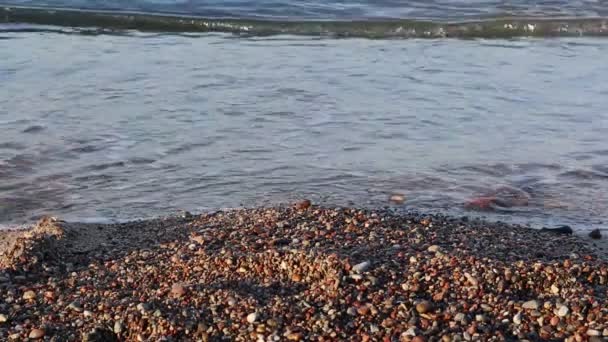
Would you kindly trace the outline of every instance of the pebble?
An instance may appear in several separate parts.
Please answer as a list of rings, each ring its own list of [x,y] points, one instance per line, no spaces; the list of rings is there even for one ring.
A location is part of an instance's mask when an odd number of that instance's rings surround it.
[[[114,324],[113,329],[114,333],[117,333],[115,334],[120,335],[123,329],[122,325],[120,321],[116,321]]]
[[[516,313],[518,314],[514,315],[513,319],[513,323],[517,324],[515,325],[520,325],[522,322],[522,318],[521,313]]]
[[[454,317],[454,321],[461,323],[464,322],[465,318],[466,318],[465,314],[461,313],[457,313]]]
[[[34,291],[30,290],[27,291],[23,293],[23,299],[28,300],[35,299],[36,297],[36,293]]]
[[[427,301],[422,301],[416,305],[416,311],[419,313],[426,313],[432,310],[433,306],[431,302]]]
[[[258,315],[255,311],[254,313],[250,313],[246,318],[247,322],[251,324],[252,323],[253,323],[257,320],[258,316]]]
[[[593,329],[588,329],[586,333],[587,333],[588,336],[601,336],[600,331]]]
[[[312,204],[310,200],[306,199],[301,201],[297,203],[296,204],[296,209],[301,210],[305,210],[311,207]]]
[[[439,251],[440,250],[440,246],[436,245],[431,245],[433,246],[429,246],[427,250],[434,253]]]
[[[186,290],[183,284],[179,283],[174,283],[171,288],[171,294],[176,297],[181,297],[186,294]]]
[[[38,339],[42,338],[45,334],[45,331],[41,329],[32,329],[28,335],[30,339]]]
[[[560,318],[556,316],[555,316],[551,318],[550,323],[553,326],[557,326],[559,324],[560,320]]]
[[[567,316],[569,312],[569,308],[567,306],[563,305],[558,309],[557,314],[559,317],[563,317]]]
[[[551,293],[556,294],[558,294],[560,290],[559,287],[558,287],[554,284],[552,285],[551,286]]]
[[[522,306],[522,308],[530,310],[535,310],[539,308],[539,304],[537,300],[532,300],[525,302]]]
[[[353,271],[358,273],[365,272],[371,266],[371,262],[369,261],[366,261],[362,262],[353,266],[352,269]]]
[[[8,319],[6,315],[4,314],[0,314],[0,323],[4,323],[8,321]]]

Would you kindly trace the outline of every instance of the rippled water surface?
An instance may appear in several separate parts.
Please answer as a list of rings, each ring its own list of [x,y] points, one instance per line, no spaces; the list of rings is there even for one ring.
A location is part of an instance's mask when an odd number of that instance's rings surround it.
[[[608,63],[608,41],[603,39],[437,40],[344,40],[289,37],[237,38],[227,35],[189,35],[141,34],[97,36],[2,32],[0,38],[0,223],[21,223],[48,212],[73,220],[125,219],[171,213],[178,209],[198,210],[277,203],[308,197],[331,205],[386,206],[389,193],[398,192],[408,197],[402,208],[463,214],[473,213],[464,206],[470,199],[502,191],[505,186],[527,199],[525,204],[498,206],[490,217],[542,225],[566,223],[585,229],[602,225],[608,208]]]

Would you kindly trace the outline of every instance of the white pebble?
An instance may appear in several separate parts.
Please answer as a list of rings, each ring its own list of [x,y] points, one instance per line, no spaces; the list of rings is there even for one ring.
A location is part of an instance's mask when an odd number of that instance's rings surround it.
[[[522,322],[522,320],[521,313],[517,313],[513,318],[513,323],[518,324],[516,325],[520,325]]]
[[[560,317],[564,317],[569,314],[569,309],[568,307],[564,305],[565,306],[561,306],[557,312],[557,315]]]
[[[250,323],[250,324],[255,322],[256,321],[258,317],[257,313],[253,312],[255,313],[250,313],[247,317],[247,319],[246,317],[248,323]]]

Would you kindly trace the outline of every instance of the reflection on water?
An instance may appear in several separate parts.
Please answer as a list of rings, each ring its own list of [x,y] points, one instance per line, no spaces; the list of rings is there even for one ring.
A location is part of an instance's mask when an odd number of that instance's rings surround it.
[[[196,210],[281,203],[305,196],[332,205],[388,206],[388,194],[398,191],[407,197],[403,208],[469,214],[466,204],[479,197],[498,196],[491,211],[478,212],[499,219],[521,220],[541,225],[564,223],[587,229],[601,224],[607,210],[608,175],[606,141],[608,126],[608,65],[604,62],[608,44],[606,40],[424,41],[323,40],[282,37],[271,39],[242,39],[213,35],[192,38],[160,35],[114,36],[73,36],[32,33],[5,33],[0,52],[0,179],[0,222],[19,223],[49,212],[70,219],[123,219],[171,213],[178,209]]]

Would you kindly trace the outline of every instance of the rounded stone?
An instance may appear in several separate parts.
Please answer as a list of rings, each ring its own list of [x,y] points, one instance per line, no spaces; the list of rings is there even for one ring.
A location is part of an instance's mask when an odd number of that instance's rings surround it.
[[[525,309],[531,310],[535,310],[539,308],[539,304],[538,301],[534,300],[531,300],[526,302],[521,306]]]
[[[566,305],[562,306],[558,309],[557,314],[559,317],[563,317],[567,316],[569,312],[569,309]]]
[[[186,294],[186,290],[183,284],[179,283],[176,283],[172,285],[171,290],[171,294],[176,297],[180,297]]]
[[[514,315],[513,319],[513,323],[517,324],[515,325],[519,325],[523,322],[522,321],[521,313],[516,313],[518,314]]]
[[[35,299],[36,297],[36,293],[34,291],[30,290],[27,291],[23,293],[23,299],[28,300]]]
[[[258,314],[254,312],[255,313],[250,313],[246,318],[247,322],[251,324],[252,323],[253,323],[257,320],[258,316]]]
[[[45,334],[45,331],[41,329],[32,329],[28,335],[30,339],[38,339],[42,338]]]
[[[431,302],[427,301],[422,301],[416,305],[416,311],[419,313],[426,313],[432,310],[433,306]]]

